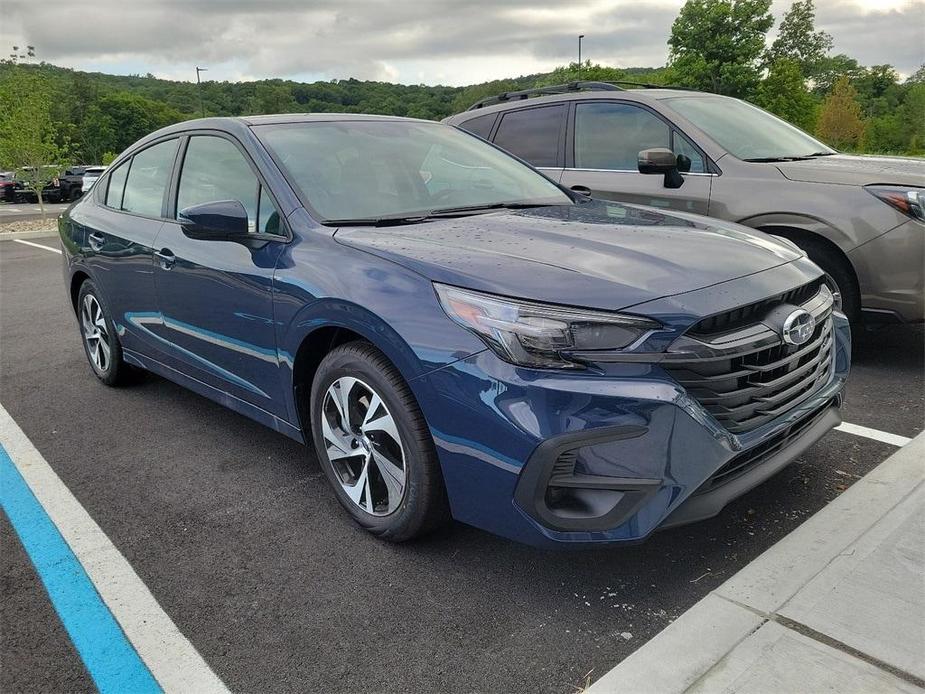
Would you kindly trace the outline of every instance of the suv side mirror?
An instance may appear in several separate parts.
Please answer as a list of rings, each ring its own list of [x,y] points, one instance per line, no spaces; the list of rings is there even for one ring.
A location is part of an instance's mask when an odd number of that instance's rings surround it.
[[[640,151],[638,155],[638,171],[643,174],[664,174],[664,187],[674,189],[680,188],[683,184],[684,180],[679,171],[689,171],[691,164],[690,159],[683,155],[676,155],[670,150],[666,148],[654,148]]]
[[[248,217],[247,212],[242,203],[236,200],[225,200],[205,203],[191,206],[184,209],[178,214],[178,220],[185,235],[193,239],[206,240],[236,240],[250,237],[248,226]]]

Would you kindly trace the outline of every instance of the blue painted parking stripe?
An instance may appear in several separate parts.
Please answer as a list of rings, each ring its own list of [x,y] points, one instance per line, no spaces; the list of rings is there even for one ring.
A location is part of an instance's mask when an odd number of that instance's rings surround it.
[[[162,690],[127,638],[88,577],[82,565],[21,476],[4,447],[0,444],[0,503],[34,566],[74,646],[98,689],[103,693],[144,694]]]

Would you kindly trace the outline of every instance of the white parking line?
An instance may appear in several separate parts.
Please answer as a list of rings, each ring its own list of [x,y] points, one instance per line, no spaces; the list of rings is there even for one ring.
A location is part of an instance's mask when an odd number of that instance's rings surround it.
[[[25,240],[21,239],[13,239],[14,242],[38,248],[60,254],[63,252],[59,249]]]
[[[0,444],[34,496],[80,563],[101,598],[131,644],[164,692],[228,692],[226,687],[160,606],[132,567],[61,480],[4,408],[0,404]]]
[[[842,423],[835,430],[867,438],[900,447],[904,446],[912,440],[910,438],[862,426],[849,423]]]

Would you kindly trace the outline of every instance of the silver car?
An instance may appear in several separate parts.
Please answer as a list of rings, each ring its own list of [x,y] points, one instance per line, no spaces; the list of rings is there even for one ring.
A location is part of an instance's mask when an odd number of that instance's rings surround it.
[[[777,117],[738,99],[693,91],[661,88],[622,88],[610,83],[574,83],[567,85],[504,94],[478,102],[467,111],[444,120],[477,135],[526,160],[563,185],[592,196],[704,214],[739,223],[790,239],[826,272],[844,312],[855,322],[861,318],[909,322],[923,321],[923,266],[925,262],[925,160],[911,158],[854,156],[839,153]]]

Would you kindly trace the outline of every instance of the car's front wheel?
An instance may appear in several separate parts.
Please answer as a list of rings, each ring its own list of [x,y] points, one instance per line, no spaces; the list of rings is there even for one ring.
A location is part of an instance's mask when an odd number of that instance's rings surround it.
[[[121,347],[114,326],[100,294],[92,281],[86,279],[80,287],[77,306],[78,321],[86,356],[94,373],[100,381],[110,386],[119,385],[125,380],[129,367],[123,360]]]
[[[398,371],[381,352],[369,343],[358,341],[339,346],[326,355],[316,373],[311,392],[311,427],[318,459],[340,502],[359,524],[382,539],[397,542],[420,536],[445,523],[449,516],[445,489],[433,442],[419,406]]]

